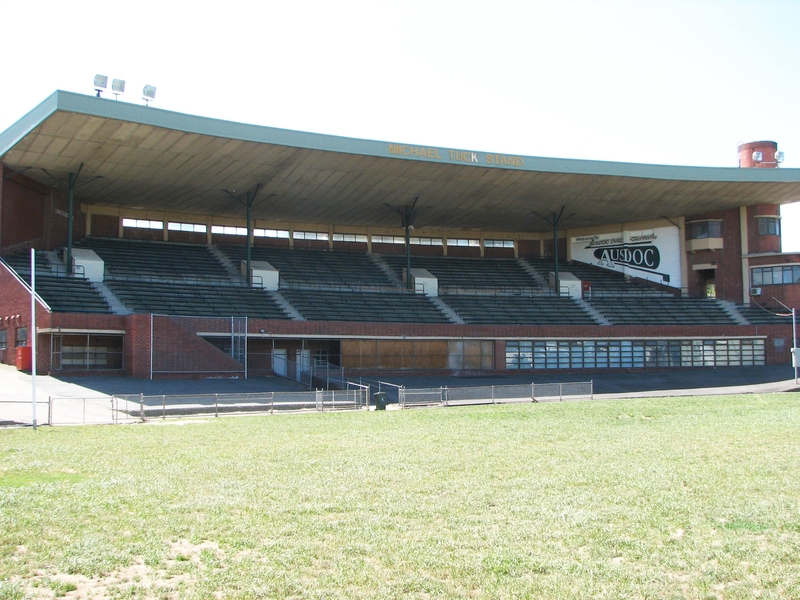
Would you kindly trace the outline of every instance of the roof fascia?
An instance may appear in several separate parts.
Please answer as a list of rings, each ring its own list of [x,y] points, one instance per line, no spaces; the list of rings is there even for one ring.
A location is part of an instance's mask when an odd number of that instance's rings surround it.
[[[56,91],[16,122],[9,127],[6,131],[0,133],[0,159],[29,133],[59,109],[59,96],[62,92]]]
[[[731,167],[707,167],[660,165],[589,160],[520,156],[523,166],[486,164],[486,155],[510,156],[506,153],[494,153],[457,149],[478,156],[478,165],[451,159],[448,148],[352,138],[291,130],[235,122],[174,112],[157,108],[62,91],[57,91],[0,135],[0,158],[56,110],[147,125],[190,133],[249,142],[323,151],[438,164],[446,163],[468,168],[482,168],[563,174],[609,176],[664,180],[712,182],[800,183],[800,169],[747,169]],[[390,146],[399,146],[439,150],[438,158],[390,154]]]

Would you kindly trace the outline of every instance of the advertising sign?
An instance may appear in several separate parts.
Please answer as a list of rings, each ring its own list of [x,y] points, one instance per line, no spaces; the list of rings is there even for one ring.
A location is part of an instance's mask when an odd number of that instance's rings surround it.
[[[626,231],[606,234],[588,235],[572,238],[572,259],[673,287],[681,288],[681,282],[679,229],[674,226],[644,230]]]

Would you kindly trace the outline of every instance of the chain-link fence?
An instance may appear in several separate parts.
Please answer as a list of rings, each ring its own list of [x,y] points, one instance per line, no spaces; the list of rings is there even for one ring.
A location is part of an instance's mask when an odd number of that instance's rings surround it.
[[[520,402],[533,402],[553,400],[574,399],[581,397],[593,399],[593,381],[585,382],[530,384],[499,386],[450,387],[408,389],[400,387],[399,392],[399,403],[401,408],[428,406],[451,406],[481,404],[494,404]]]

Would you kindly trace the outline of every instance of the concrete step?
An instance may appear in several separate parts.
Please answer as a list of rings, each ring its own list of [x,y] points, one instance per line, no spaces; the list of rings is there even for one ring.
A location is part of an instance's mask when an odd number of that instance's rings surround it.
[[[574,298],[575,302],[583,309],[585,313],[589,314],[599,325],[611,325],[612,323],[601,313],[597,309],[591,305],[585,300],[581,298]]]
[[[101,282],[91,282],[94,288],[98,290],[103,296],[114,314],[121,315],[126,315],[134,313],[121,302],[105,283]]]
[[[430,297],[430,299],[437,307],[448,319],[451,323],[456,324],[465,324],[464,320],[448,305],[439,297]]]
[[[306,320],[296,309],[278,290],[267,292],[279,306],[287,312],[292,320],[299,321],[304,321]]]

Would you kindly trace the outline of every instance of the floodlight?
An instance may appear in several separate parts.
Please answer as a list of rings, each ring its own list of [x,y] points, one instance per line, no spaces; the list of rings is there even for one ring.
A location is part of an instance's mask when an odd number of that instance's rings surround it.
[[[100,97],[101,91],[107,89],[108,77],[103,75],[97,74],[94,78],[94,86],[97,93],[97,97]]]
[[[757,163],[758,163],[762,162],[763,158],[763,153],[760,151],[754,151],[752,154],[752,160]]]
[[[112,92],[117,100],[120,94],[124,93],[125,89],[125,81],[120,79],[114,79],[112,82]]]
[[[776,151],[775,154],[775,161],[778,163],[782,163],[784,160],[784,152],[780,151]]]
[[[156,87],[151,85],[145,85],[142,92],[143,98],[148,106],[150,101],[154,100],[156,92]]]

